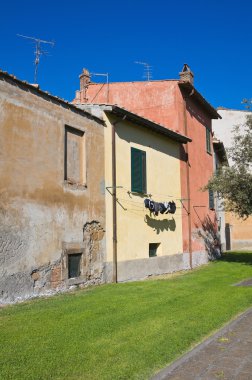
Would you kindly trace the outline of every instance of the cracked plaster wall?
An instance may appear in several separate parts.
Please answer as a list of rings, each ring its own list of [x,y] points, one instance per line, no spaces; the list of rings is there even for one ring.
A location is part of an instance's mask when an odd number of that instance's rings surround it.
[[[91,117],[85,116],[65,108],[34,93],[29,92],[11,82],[7,82],[0,78],[0,242],[0,302],[13,302],[31,297],[35,295],[52,293],[59,290],[67,289],[70,285],[65,267],[68,249],[72,247],[83,252],[83,262],[87,259],[89,263],[84,269],[81,284],[92,282],[102,282],[105,256],[104,219],[105,214],[104,191],[104,154],[103,125]],[[86,185],[80,188],[64,182],[64,146],[65,124],[84,131],[85,139]]]

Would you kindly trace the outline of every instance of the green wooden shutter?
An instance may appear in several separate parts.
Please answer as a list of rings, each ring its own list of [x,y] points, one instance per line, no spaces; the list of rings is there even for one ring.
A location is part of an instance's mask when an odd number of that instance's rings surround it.
[[[212,210],[215,208],[214,201],[214,194],[213,190],[210,190],[209,188],[209,209],[213,209]]]
[[[146,193],[146,152],[140,150],[135,148],[131,148],[131,191],[133,192]]]

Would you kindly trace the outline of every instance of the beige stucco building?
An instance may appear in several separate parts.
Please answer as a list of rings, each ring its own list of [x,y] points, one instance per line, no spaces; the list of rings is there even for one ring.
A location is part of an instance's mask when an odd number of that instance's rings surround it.
[[[66,102],[42,91],[38,88],[17,79],[0,71],[0,246],[0,302],[8,302],[66,289],[75,284],[99,283],[104,281],[105,223],[104,159],[104,125],[102,121]]]
[[[143,278],[147,276],[175,271],[189,268],[189,255],[183,253],[182,220],[180,167],[180,149],[182,143],[187,143],[191,140],[180,134],[117,106],[81,105],[79,106],[98,116],[104,118],[105,124],[105,176],[106,198],[106,233],[107,251],[106,258],[108,275],[112,271],[114,280],[123,281]],[[144,199],[150,199],[156,202],[175,202],[177,207],[175,214],[160,212],[156,215],[146,208],[144,203]]]
[[[229,212],[225,214],[225,239],[224,243],[227,250],[234,249],[252,249],[252,216],[245,220],[240,219],[235,215]],[[230,148],[232,146],[232,142],[233,130],[235,126],[240,125],[242,126],[246,121],[246,116],[251,115],[251,111],[247,111],[230,109],[219,107],[217,112],[223,117],[219,120],[213,120],[213,127],[214,135],[223,142],[226,149]],[[228,164],[232,165],[232,161],[230,159]]]

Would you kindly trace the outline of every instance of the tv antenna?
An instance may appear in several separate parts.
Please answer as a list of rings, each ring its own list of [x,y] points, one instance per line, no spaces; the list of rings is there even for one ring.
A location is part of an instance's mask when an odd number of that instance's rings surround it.
[[[47,41],[40,39],[28,36],[17,34],[17,36],[28,39],[32,40],[35,44],[35,49],[34,53],[35,55],[35,59],[34,63],[35,63],[34,82],[36,85],[37,81],[38,67],[40,60],[41,55],[48,55],[48,52],[42,49],[41,46],[42,43],[51,45],[52,47],[56,44],[55,43],[54,41]]]
[[[90,73],[91,76],[99,76],[106,77],[107,93],[107,104],[109,101],[109,73]]]
[[[144,78],[148,81],[150,81],[152,78],[151,67],[148,63],[144,62],[135,61],[134,63],[139,64],[144,66],[144,74],[143,78]]]

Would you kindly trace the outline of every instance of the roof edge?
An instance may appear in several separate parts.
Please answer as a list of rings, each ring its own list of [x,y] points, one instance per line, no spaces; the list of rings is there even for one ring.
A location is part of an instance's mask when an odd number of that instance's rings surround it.
[[[223,142],[214,137],[213,140],[213,145],[215,148],[216,153],[218,153],[218,154],[221,159],[222,163],[226,165],[226,166],[230,166],[229,165],[228,159],[225,147]]]
[[[210,115],[212,119],[222,119],[222,118],[214,107],[202,96],[190,82],[179,82],[178,84],[180,88],[186,91],[188,96],[190,97],[194,97],[204,108],[209,114]]]
[[[116,105],[100,105],[101,109],[102,107],[105,112],[110,112],[118,116],[125,116],[127,120],[132,121],[140,125],[147,127],[156,132],[167,136],[176,141],[180,143],[184,143],[185,144],[192,141],[192,139],[187,136],[181,134],[163,126],[163,125],[157,123],[151,120],[145,118],[126,109],[118,106]]]
[[[30,84],[29,82],[20,80],[13,75],[12,75],[7,72],[0,69],[0,79],[11,81],[13,83],[28,90],[30,90],[30,92],[39,96],[42,96],[48,100],[53,101],[57,104],[65,107],[71,110],[82,114],[89,118],[95,119],[98,122],[104,124],[103,120],[93,115],[69,102],[59,97],[53,95],[46,91],[41,90],[38,85]]]

